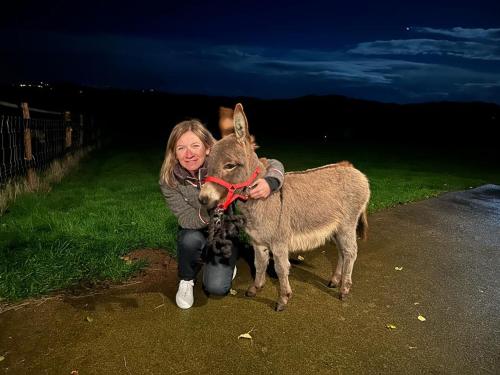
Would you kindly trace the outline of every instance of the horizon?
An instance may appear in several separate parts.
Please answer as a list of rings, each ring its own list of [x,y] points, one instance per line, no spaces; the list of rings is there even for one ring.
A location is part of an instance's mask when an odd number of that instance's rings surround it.
[[[181,97],[186,96],[192,96],[212,98],[233,99],[246,99],[262,101],[291,101],[306,98],[321,98],[330,97],[362,102],[367,102],[379,104],[394,105],[402,106],[409,105],[419,105],[449,103],[479,104],[494,105],[500,107],[500,102],[498,103],[492,101],[480,100],[449,100],[445,99],[416,102],[408,102],[404,103],[392,101],[384,101],[373,99],[368,99],[332,93],[328,94],[305,94],[300,96],[286,97],[266,98],[254,96],[244,95],[233,96],[229,95],[224,95],[204,94],[193,92],[172,92],[154,88],[131,88],[107,86],[98,87],[100,86],[85,85],[74,82],[23,81],[22,82],[0,83],[0,88],[7,87],[17,89],[23,89],[36,90],[40,88],[44,90],[56,88],[65,87],[76,89],[103,91],[117,91],[132,92],[138,94],[151,94],[169,95]]]

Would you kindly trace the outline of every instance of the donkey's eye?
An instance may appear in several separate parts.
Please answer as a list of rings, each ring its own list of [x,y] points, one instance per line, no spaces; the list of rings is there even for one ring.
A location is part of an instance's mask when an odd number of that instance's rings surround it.
[[[233,169],[238,165],[231,163],[227,163],[224,165],[224,169],[229,170]]]

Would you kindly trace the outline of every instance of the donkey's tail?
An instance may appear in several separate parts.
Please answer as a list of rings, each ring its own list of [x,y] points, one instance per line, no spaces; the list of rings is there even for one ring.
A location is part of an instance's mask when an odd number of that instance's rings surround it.
[[[368,234],[368,227],[367,212],[366,208],[365,208],[360,215],[358,219],[357,228],[357,236],[363,240],[367,240]]]

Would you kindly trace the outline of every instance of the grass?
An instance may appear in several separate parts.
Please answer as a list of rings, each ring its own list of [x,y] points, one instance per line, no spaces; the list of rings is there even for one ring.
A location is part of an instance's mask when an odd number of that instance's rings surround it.
[[[0,217],[16,199],[20,195],[31,192],[46,192],[50,191],[53,185],[61,181],[68,172],[78,165],[81,159],[85,157],[88,153],[92,151],[93,147],[86,147],[88,148],[78,150],[63,157],[63,158],[52,161],[47,169],[41,173],[36,173],[34,176],[35,178],[30,187],[25,178],[15,179],[8,182],[0,191]]]
[[[67,287],[80,281],[93,281],[105,279],[116,280],[125,278],[137,270],[138,265],[124,263],[119,257],[131,249],[149,247],[174,249],[177,224],[174,217],[167,211],[158,188],[157,177],[162,156],[161,152],[153,153],[99,151],[94,153],[91,158],[83,163],[79,169],[69,175],[49,192],[34,193],[21,196],[0,219],[0,297],[10,300],[46,293],[51,290]]]
[[[138,270],[142,264],[128,264],[119,257],[133,249],[148,247],[165,249],[174,255],[177,221],[166,207],[157,185],[158,173],[163,157],[163,149],[129,151],[129,150],[97,150],[73,172],[49,191],[21,195],[0,219],[0,298],[11,301],[42,294],[70,286],[83,281],[123,280]],[[330,145],[310,146],[264,145],[258,150],[258,154],[276,158],[284,163],[287,170],[300,170],[346,159],[352,162],[369,177],[372,189],[372,198],[369,209],[373,212],[402,203],[423,199],[447,191],[465,189],[487,183],[500,183],[500,172],[491,166],[419,153],[411,153],[400,151],[382,152],[380,148],[334,147]]]

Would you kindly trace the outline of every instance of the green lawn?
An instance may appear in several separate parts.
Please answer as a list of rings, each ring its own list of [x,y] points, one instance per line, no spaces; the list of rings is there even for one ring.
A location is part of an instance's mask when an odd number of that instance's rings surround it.
[[[167,210],[157,184],[158,174],[164,151],[160,149],[146,149],[135,151],[113,149],[96,151],[74,171],[48,193],[29,194],[20,197],[0,219],[0,299],[15,300],[67,287],[82,281],[119,280],[129,277],[141,264],[128,264],[119,257],[133,249],[148,247],[162,248],[174,254],[177,223],[172,214]],[[302,146],[272,146],[264,144],[258,151],[259,155],[276,158],[284,163],[286,170],[300,170],[342,160],[350,160],[370,178],[372,194],[369,210],[373,212],[401,203],[422,199],[447,191],[466,189],[486,183],[500,183],[500,171],[488,166],[449,157],[428,156],[423,153],[396,152],[373,146],[369,148],[334,147],[330,145]]]

